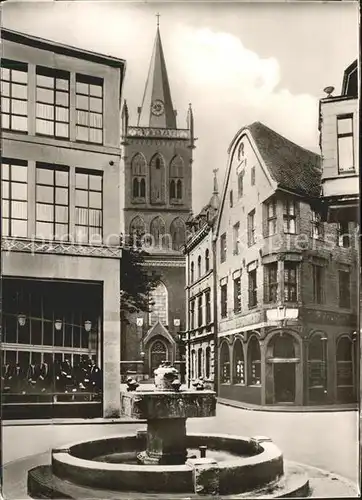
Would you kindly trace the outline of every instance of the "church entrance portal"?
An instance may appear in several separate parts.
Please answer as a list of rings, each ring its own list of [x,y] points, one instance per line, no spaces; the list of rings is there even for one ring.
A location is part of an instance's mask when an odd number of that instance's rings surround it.
[[[151,371],[150,376],[153,377],[154,370],[161,364],[161,362],[168,359],[168,353],[166,345],[161,340],[157,340],[152,344],[150,356],[150,369],[151,367],[150,373]]]

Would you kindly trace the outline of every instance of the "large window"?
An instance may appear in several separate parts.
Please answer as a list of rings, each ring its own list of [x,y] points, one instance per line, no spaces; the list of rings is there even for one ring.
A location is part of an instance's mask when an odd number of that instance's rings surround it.
[[[3,158],[1,167],[2,171],[2,182],[1,186],[2,192],[2,205],[1,214],[2,232],[3,236],[22,237],[27,237],[27,220],[28,216],[27,211],[28,207],[27,202],[28,197],[27,192],[27,162],[22,162],[18,160],[11,160],[5,161]]]
[[[354,353],[353,342],[346,336],[342,336],[337,343],[336,355],[337,363],[337,397],[339,402],[351,402],[354,398],[354,365],[353,361]]]
[[[265,298],[266,302],[274,303],[277,302],[278,282],[278,269],[277,262],[265,265],[264,271],[265,273],[265,283],[266,287],[265,292]]]
[[[28,128],[27,87],[28,81],[27,64],[3,59],[1,61],[1,128],[5,130],[14,130],[23,132],[27,132]]]
[[[324,396],[327,384],[327,366],[326,362],[327,346],[327,337],[318,334],[314,334],[309,343],[308,348],[309,388],[310,392],[309,396],[312,401],[324,398]]]
[[[67,71],[54,70],[49,68],[37,67],[36,70],[36,132],[37,134],[61,138],[69,138],[69,81],[70,75]]]
[[[312,238],[317,239],[322,239],[324,235],[322,217],[321,219],[321,214],[313,210],[312,211],[311,228],[311,232]]]
[[[76,195],[75,199],[76,213],[76,241],[86,243],[101,243],[102,239],[103,225],[102,204],[103,206],[103,181],[102,172],[76,169]]]
[[[338,274],[339,278],[339,307],[344,308],[350,308],[351,304],[351,297],[350,276],[350,272],[348,271],[343,270],[339,270]]]
[[[99,78],[76,74],[76,110],[77,115],[76,124],[76,139],[80,141],[102,144],[103,140],[103,80]]]
[[[249,308],[254,307],[257,305],[257,278],[256,269],[252,270],[248,273],[248,282],[249,302]]]
[[[267,203],[266,202],[267,232],[267,236],[272,236],[272,235],[276,234],[277,224],[276,200],[274,198]]]
[[[322,304],[323,302],[323,281],[324,271],[323,266],[316,264],[312,264],[312,268],[313,290],[313,301],[318,304]]]
[[[353,172],[355,168],[354,161],[353,133],[353,115],[345,115],[337,117],[337,130],[338,152],[338,163],[339,173]]]
[[[150,326],[154,325],[158,321],[165,326],[168,325],[168,292],[166,286],[161,281],[156,288],[151,292],[150,297],[150,301],[151,311],[149,315],[149,324]]]
[[[234,285],[234,313],[239,313],[241,310],[241,279],[242,278],[238,277],[233,280]]]
[[[238,255],[240,250],[240,233],[240,224],[238,221],[233,227],[233,253],[234,255]]]
[[[69,240],[69,168],[61,165],[52,165],[41,163],[37,163],[36,168],[36,237],[44,239]]]
[[[288,199],[283,201],[283,221],[284,233],[289,234],[295,234],[296,232],[296,205],[295,201],[291,199]]]
[[[172,242],[172,246],[173,250],[175,250],[179,251],[185,243],[185,224],[181,218],[177,217],[171,222],[170,229],[170,234]]]
[[[221,294],[220,298],[221,302],[221,317],[224,318],[227,316],[227,285],[226,283],[222,285],[221,286],[220,290]]]
[[[243,347],[240,339],[236,339],[233,350],[233,384],[245,384],[245,365],[244,360]]]
[[[284,302],[297,302],[297,264],[293,262],[285,262],[284,267]]]
[[[250,246],[254,245],[256,241],[255,238],[255,209],[248,214],[248,245]]]
[[[201,257],[199,254],[197,261],[198,277],[199,278],[201,277],[202,271],[201,261],[202,261]]]
[[[261,381],[261,359],[260,346],[257,339],[254,335],[250,340],[248,346],[248,385],[260,385]]]
[[[226,237],[226,233],[223,233],[220,237],[220,262],[222,263],[226,261],[227,243]]]
[[[230,369],[230,356],[228,343],[224,341],[222,344],[220,351],[220,375],[221,383],[228,384],[230,383],[230,374],[231,376]]]

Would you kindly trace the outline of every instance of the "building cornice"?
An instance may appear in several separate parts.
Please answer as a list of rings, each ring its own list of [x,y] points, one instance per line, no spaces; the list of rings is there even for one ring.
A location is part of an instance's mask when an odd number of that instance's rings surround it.
[[[88,257],[105,258],[120,259],[122,255],[122,248],[118,246],[92,245],[88,245],[65,242],[41,241],[7,237],[3,237],[1,241],[1,248],[2,252],[17,252],[34,254],[66,255],[71,256]]]

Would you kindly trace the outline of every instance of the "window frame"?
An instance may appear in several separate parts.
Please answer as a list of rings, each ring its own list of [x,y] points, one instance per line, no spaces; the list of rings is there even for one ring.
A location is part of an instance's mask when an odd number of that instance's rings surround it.
[[[298,300],[298,277],[299,267],[297,262],[289,261],[284,261],[284,271],[283,275],[284,283],[284,302],[289,303],[296,303]],[[294,271],[295,275],[295,280],[291,279],[291,271]],[[293,292],[293,286],[294,288],[294,295]]]
[[[75,230],[76,234],[75,238],[78,243],[77,231],[77,227],[87,228],[87,236],[86,241],[78,241],[81,243],[90,243],[90,228],[99,229],[100,239],[103,242],[104,233],[103,235],[104,227],[104,186],[103,171],[94,170],[79,168],[75,168],[75,177],[78,174],[87,175],[87,188],[83,188],[77,187],[77,181],[75,184]],[[100,226],[94,226],[89,224],[89,214],[91,210],[100,212]],[[90,203],[90,193],[100,193],[101,204],[100,208],[91,206]],[[87,209],[88,224],[78,224],[78,214],[77,209]],[[78,191],[87,193],[87,206],[77,205],[77,193]],[[100,189],[90,188],[90,182],[92,177],[97,177],[101,179],[101,185]]]
[[[256,228],[255,220],[256,214],[256,210],[254,209],[248,213],[248,245],[249,247],[253,246],[256,242],[255,234]]]
[[[278,265],[276,261],[265,265],[264,269],[266,273],[266,286],[265,301],[268,303],[276,303],[278,299],[279,280],[278,279]],[[271,280],[271,270],[275,271],[275,279]],[[272,298],[273,293],[271,292],[275,289],[275,299]]]
[[[233,255],[239,255],[240,251],[240,223],[239,221],[233,225]]]
[[[257,269],[252,269],[252,270],[248,272],[248,308],[251,309],[257,307],[258,302],[257,299]]]
[[[234,314],[237,314],[241,312],[242,308],[242,304],[241,283],[241,276],[237,276],[239,277],[234,278],[233,282],[234,310]]]
[[[69,241],[70,237],[70,195],[70,169],[68,166],[41,162],[36,162],[35,202],[36,208],[35,227],[36,237],[39,238],[38,228],[38,224],[44,224],[51,225],[52,229],[52,235],[48,240],[57,241]],[[50,202],[38,201],[38,188],[52,188],[52,201]],[[39,219],[38,213],[38,209],[41,206],[51,206],[53,215],[51,221],[47,220]],[[52,183],[39,182],[37,178],[38,173],[43,170],[52,172]],[[66,222],[58,221],[56,215],[57,207],[66,207],[67,215]],[[57,202],[57,193],[59,193],[59,189],[67,189],[67,202],[63,203]],[[65,172],[67,175],[67,182],[66,186],[57,183],[57,172]],[[56,227],[58,224],[67,228],[66,233],[63,234],[61,238],[57,238]],[[67,237],[64,240],[64,235]]]
[[[51,137],[58,139],[65,140],[70,140],[70,72],[42,66],[36,66],[36,75],[35,88],[36,92],[35,107],[35,118],[36,136]],[[41,105],[51,107],[53,111],[53,119],[42,116],[38,116],[38,105]],[[53,95],[53,102],[47,102],[38,97],[39,90],[52,91]],[[52,133],[38,132],[38,125],[39,121],[51,124],[53,129]],[[47,77],[52,79],[53,83],[52,87],[48,87],[43,84],[39,84],[37,78],[39,76]],[[64,120],[57,119],[57,110],[60,109],[67,110],[68,119],[64,121]],[[57,125],[60,124],[67,125],[68,135],[61,135],[57,133]],[[68,104],[66,105],[58,103],[57,100],[58,95],[63,95],[67,95]],[[67,90],[58,87],[56,83],[60,81],[67,81]]]
[[[75,130],[76,142],[90,144],[104,145],[104,81],[102,78],[76,73],[75,78],[76,78],[75,87],[75,109],[76,113],[75,126]],[[90,121],[91,113],[92,113],[101,117],[101,127],[93,126],[90,125]],[[101,141],[96,141],[90,140],[90,136],[91,130],[101,130]],[[91,98],[101,102],[101,111],[91,110]],[[87,109],[78,107],[78,97],[86,97],[88,105]],[[87,130],[88,140],[84,139],[78,137],[78,127]],[[79,122],[79,112],[87,113],[87,125],[84,125]],[[95,86],[101,89],[101,95],[96,95],[91,93],[91,86]],[[88,85],[87,93],[79,92],[77,83],[78,84]]]
[[[311,211],[311,237],[314,239],[319,239],[319,240],[324,238],[324,225],[323,223],[321,214],[317,211],[313,209]]]
[[[313,263],[312,266],[313,291],[313,302],[320,305],[324,303],[324,266],[320,264]],[[317,271],[318,268],[318,273]]]
[[[6,158],[2,158],[1,163],[1,168],[2,170],[4,165],[7,165],[9,175],[7,180],[2,173],[1,178],[1,222],[3,230],[3,236],[8,237],[26,238],[28,235],[28,228],[29,216],[28,212],[29,208],[28,191],[28,161]],[[26,218],[16,217],[12,216],[14,201],[25,205],[26,209]],[[17,185],[21,184],[26,186],[26,199],[14,198],[12,195],[14,184]],[[26,170],[26,181],[13,179],[13,166],[22,167]],[[13,220],[25,221],[26,225],[25,234],[15,234],[16,231],[13,231]],[[8,221],[7,234],[4,234],[4,220]],[[8,211],[7,215],[4,215],[4,208],[6,204],[7,201],[8,207]],[[7,196],[4,195],[4,185],[8,186],[7,192],[8,190]]]
[[[297,226],[297,203],[294,199],[288,198],[283,200],[283,230],[284,234],[296,234],[298,233]],[[294,231],[291,231],[291,222],[294,221]],[[289,208],[293,206],[293,213],[289,213]],[[285,230],[285,225],[287,225],[287,230]]]
[[[337,157],[338,173],[339,175],[348,174],[353,174],[356,172],[354,144],[354,127],[353,120],[354,116],[353,113],[346,113],[348,114],[337,115],[336,120],[337,144]],[[351,137],[352,161],[352,167],[345,169],[341,169],[340,162],[340,139],[345,139]],[[346,119],[350,120],[351,126],[351,132],[343,133],[339,133],[338,126],[339,122]]]
[[[28,87],[29,83],[28,78],[28,64],[26,63],[16,61],[3,58],[1,60],[1,129],[23,134],[28,134],[28,119],[29,121],[28,112],[29,112],[28,105]],[[24,114],[13,112],[13,102],[25,102],[26,113]],[[26,88],[26,98],[13,96],[14,86],[18,85]],[[26,118],[26,126],[23,128],[17,128],[13,126],[13,117],[17,117]],[[17,81],[12,79],[13,71],[21,72],[26,74],[26,83]],[[4,126],[4,117],[8,115],[9,126]],[[9,91],[8,95],[4,95],[4,89],[7,84],[9,87]],[[6,99],[8,102],[8,110],[4,111]],[[6,70],[9,72],[8,79],[5,76]]]
[[[224,263],[226,261],[227,255],[227,234],[225,231],[220,237],[220,263]]]
[[[221,318],[226,318],[227,316],[227,283],[223,283],[225,284],[220,285],[220,312]]]
[[[267,237],[272,236],[276,234],[277,232],[277,200],[273,197],[270,201],[266,202],[266,221]],[[270,210],[269,210],[271,206],[273,207],[272,214],[271,216],[270,214]],[[274,225],[273,226],[273,230],[271,233],[270,228],[270,224]]]

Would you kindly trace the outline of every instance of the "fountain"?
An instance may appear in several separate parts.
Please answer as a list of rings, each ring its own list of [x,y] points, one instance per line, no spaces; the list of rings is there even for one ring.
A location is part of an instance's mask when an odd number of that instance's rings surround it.
[[[111,438],[75,443],[52,450],[52,463],[48,466],[38,466],[28,472],[28,493],[33,498],[115,498],[119,500],[139,497],[167,499],[172,498],[196,498],[203,494],[222,498],[274,498],[290,496],[304,497],[309,495],[309,481],[301,466],[285,464],[281,452],[268,437],[246,438],[224,434],[186,434],[186,418],[213,417],[216,412],[216,392],[204,389],[202,381],[198,382],[193,390],[181,390],[177,370],[165,361],[155,372],[155,389],[147,390],[132,380],[128,380],[128,390],[121,393],[121,403],[123,415],[135,419],[146,420],[148,429],[132,434],[124,434]]]

